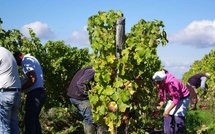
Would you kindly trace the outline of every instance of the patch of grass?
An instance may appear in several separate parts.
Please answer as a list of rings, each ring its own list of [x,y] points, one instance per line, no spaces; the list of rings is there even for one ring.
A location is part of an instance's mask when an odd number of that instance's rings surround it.
[[[192,111],[188,111],[186,116],[186,120],[185,124],[187,128],[188,134],[215,134],[215,127],[214,129],[215,123],[215,119],[214,110],[212,109],[205,110],[199,109],[198,110]]]

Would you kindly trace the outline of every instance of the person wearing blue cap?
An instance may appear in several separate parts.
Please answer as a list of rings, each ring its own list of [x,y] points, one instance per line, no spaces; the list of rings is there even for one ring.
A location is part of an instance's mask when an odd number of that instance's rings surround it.
[[[160,101],[157,107],[157,110],[160,110],[164,104],[166,104],[165,109],[163,114],[164,120],[164,133],[166,134],[170,134],[185,133],[185,117],[188,107],[190,99],[190,93],[187,87],[179,80],[166,70],[161,70],[163,71],[157,71],[152,77],[158,89],[160,97]],[[173,124],[171,123],[176,122]]]

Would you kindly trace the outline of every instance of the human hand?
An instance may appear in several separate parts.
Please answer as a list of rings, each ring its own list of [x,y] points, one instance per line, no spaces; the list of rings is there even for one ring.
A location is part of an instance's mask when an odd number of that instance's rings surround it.
[[[159,110],[163,107],[159,105],[155,108],[158,110]]]
[[[161,102],[159,102],[156,108],[158,110],[160,110],[162,107],[164,103],[162,100]]]
[[[167,111],[166,111],[163,113],[163,117],[168,117],[169,116],[169,112]]]

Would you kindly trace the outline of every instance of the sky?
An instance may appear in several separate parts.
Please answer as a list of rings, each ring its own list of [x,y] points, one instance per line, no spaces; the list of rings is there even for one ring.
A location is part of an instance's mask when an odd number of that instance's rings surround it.
[[[164,22],[164,29],[167,33],[167,37],[169,41],[165,47],[159,46],[157,52],[164,67],[179,79],[181,79],[184,73],[189,70],[194,61],[203,59],[204,55],[209,54],[215,45],[215,15],[214,10],[215,0],[162,0],[99,0],[41,0],[2,0],[0,4],[0,17],[3,21],[2,28],[5,30],[19,29],[25,36],[29,37],[28,28],[32,28],[42,42],[63,40],[72,47],[84,48],[87,47],[90,49],[90,45],[88,39],[88,34],[86,29],[87,23],[89,17],[98,14],[98,11],[103,11],[107,12],[110,10],[121,11],[124,15],[125,19],[125,30],[128,34],[132,26],[138,23],[139,20],[143,19],[146,21],[160,20]]]

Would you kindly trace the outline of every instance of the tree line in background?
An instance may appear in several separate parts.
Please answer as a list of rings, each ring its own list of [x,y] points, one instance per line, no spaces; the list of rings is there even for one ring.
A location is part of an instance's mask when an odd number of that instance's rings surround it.
[[[89,51],[87,48],[81,49],[74,47],[73,48],[68,45],[66,45],[64,41],[48,41],[46,44],[42,45],[39,39],[31,28],[30,30],[29,28],[30,38],[24,37],[20,31],[15,29],[6,31],[1,27],[0,32],[0,45],[9,49],[12,53],[18,50],[26,54],[29,53],[37,58],[40,62],[43,69],[44,75],[45,85],[47,92],[49,100],[45,106],[47,109],[52,107],[59,106],[68,106],[68,100],[66,94],[70,81],[74,74],[86,64],[90,61]],[[2,22],[2,20],[0,24],[4,22]]]
[[[211,134],[215,133],[215,128],[214,130],[215,122],[214,118],[215,98],[215,72],[215,50],[213,49],[208,53],[210,54],[206,54],[201,60],[194,61],[194,62],[190,67],[190,69],[186,72],[184,74],[182,78],[183,83],[185,83],[186,84],[188,79],[195,74],[200,73],[210,73],[210,77],[207,80],[208,89],[207,90],[207,94],[204,93],[203,90],[198,89],[198,111],[193,113],[188,111],[187,120],[187,126],[190,130],[190,134],[194,133],[199,134]],[[202,107],[204,108],[205,106],[206,110],[202,109]]]
[[[131,31],[125,35],[125,43],[119,60],[116,56],[116,19],[124,15],[119,11],[110,10],[109,12],[101,12],[88,18],[88,28],[90,44],[93,50],[92,54],[90,54],[88,48],[80,49],[68,45],[63,41],[49,41],[43,45],[32,29],[29,28],[30,38],[24,37],[20,31],[15,29],[6,31],[1,26],[4,22],[0,19],[0,45],[5,47],[13,52],[18,49],[24,53],[29,53],[35,56],[40,62],[44,72],[45,86],[48,94],[48,98],[41,116],[44,129],[44,133],[69,133],[82,132],[82,119],[73,106],[72,107],[66,94],[71,79],[76,72],[84,66],[92,64],[96,71],[95,78],[96,82],[90,93],[90,102],[91,100],[94,119],[108,126],[110,132],[114,133],[117,127],[119,127],[123,124],[129,125],[129,131],[133,133],[144,133],[143,127],[148,127],[154,125],[160,125],[161,121],[153,121],[151,116],[157,101],[157,92],[151,80],[153,73],[162,68],[161,63],[157,54],[157,49],[158,45],[165,46],[168,41],[166,35],[163,22],[158,20],[150,21],[141,20],[131,28]],[[211,53],[207,55],[200,61],[195,61],[188,72],[186,72],[182,80],[185,84],[189,76],[202,71],[211,73],[212,76],[208,83],[212,92],[214,87],[213,74],[215,67],[214,60],[215,54],[212,50]],[[118,111],[110,111],[108,108],[109,104],[114,102],[118,107]],[[21,113],[24,112],[22,106]],[[22,122],[22,113],[20,117]],[[25,99],[24,95],[21,99]],[[20,124],[22,130],[22,123]]]

